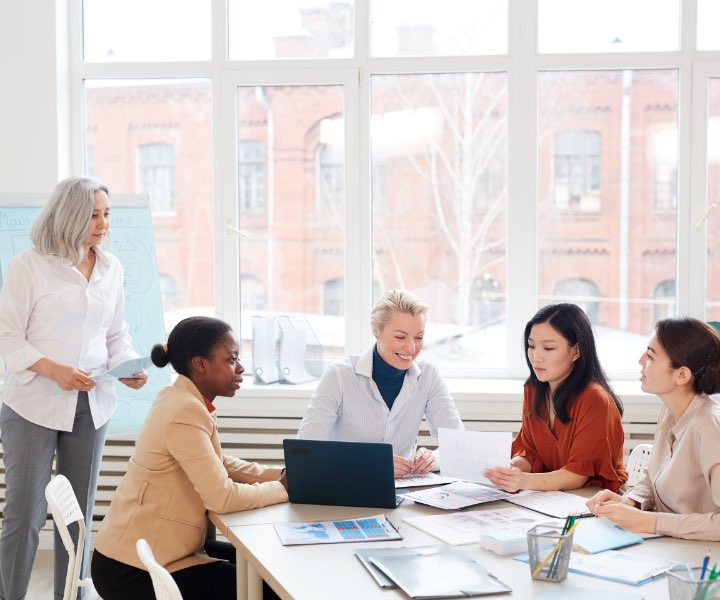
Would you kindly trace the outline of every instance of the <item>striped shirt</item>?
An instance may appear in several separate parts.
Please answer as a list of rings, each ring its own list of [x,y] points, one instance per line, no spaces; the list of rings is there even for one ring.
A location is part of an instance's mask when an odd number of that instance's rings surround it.
[[[359,356],[351,356],[330,366],[321,378],[307,408],[296,437],[304,439],[337,440],[388,443],[393,445],[393,454],[412,458],[418,433],[423,417],[427,419],[431,435],[437,438],[437,429],[441,427],[457,429],[465,429],[448,388],[435,367],[423,361],[413,362],[406,374],[402,387],[393,404],[392,409],[388,408],[372,378],[373,350],[369,349]]]
[[[645,477],[625,495],[638,502],[642,510],[654,510],[658,512],[657,533],[681,538],[716,541],[720,539],[720,405],[706,395],[698,395],[693,399],[677,423],[665,406],[661,410]]]

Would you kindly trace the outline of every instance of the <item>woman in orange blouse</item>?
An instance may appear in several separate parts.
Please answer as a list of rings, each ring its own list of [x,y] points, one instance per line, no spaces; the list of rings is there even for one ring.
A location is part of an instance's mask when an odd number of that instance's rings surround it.
[[[512,445],[512,457],[509,467],[498,466],[487,470],[485,474],[498,487],[510,492],[526,489],[537,490],[563,490],[594,486],[617,490],[627,479],[623,458],[622,404],[611,388],[598,360],[591,324],[582,309],[573,304],[557,304],[543,307],[527,324],[525,330],[525,349],[530,375],[525,384],[521,430]]]

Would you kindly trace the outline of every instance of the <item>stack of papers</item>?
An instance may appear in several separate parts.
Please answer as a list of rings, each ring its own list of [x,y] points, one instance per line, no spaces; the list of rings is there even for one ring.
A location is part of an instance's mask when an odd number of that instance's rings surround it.
[[[528,530],[539,524],[550,524],[562,527],[563,521],[549,519],[545,516],[515,507],[504,507],[493,510],[475,511],[417,517],[403,519],[409,524],[451,545],[460,545],[478,543],[483,547],[502,555],[519,554],[527,551],[526,535]]]
[[[403,496],[416,502],[448,510],[455,510],[479,504],[508,498],[511,494],[497,488],[464,481],[460,481],[438,488],[417,491],[408,493]]]
[[[663,574],[673,568],[682,564],[676,561],[648,556],[639,556],[611,550],[592,555],[586,555],[575,552],[571,553],[568,571],[576,573],[631,585],[642,585]],[[514,558],[528,563],[528,555],[525,554]]]
[[[356,519],[300,523],[275,523],[274,527],[283,545],[296,545],[353,542],[384,541],[402,539],[401,535],[385,516],[381,514],[376,516]]]
[[[489,594],[510,593],[511,589],[492,575],[481,565],[464,552],[444,545],[438,545],[414,548],[387,548],[375,550],[365,549],[355,552],[358,557],[382,587],[398,586],[411,598],[418,599],[463,597]]]

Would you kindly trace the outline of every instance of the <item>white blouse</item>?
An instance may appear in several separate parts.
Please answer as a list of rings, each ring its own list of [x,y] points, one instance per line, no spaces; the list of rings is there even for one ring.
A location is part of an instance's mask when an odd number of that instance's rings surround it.
[[[402,387],[390,410],[372,377],[373,349],[371,348],[359,356],[351,356],[328,367],[317,386],[304,415],[296,437],[303,439],[324,439],[369,442],[392,443],[394,455],[412,457],[422,419],[426,417],[431,436],[437,437],[437,428],[465,429],[448,388],[435,367],[422,361],[412,363],[405,376]]]
[[[19,415],[36,424],[56,430],[72,431],[78,395],[77,391],[64,391],[52,380],[27,369],[39,360],[45,358],[88,371],[113,367],[127,359],[138,356],[132,345],[124,315],[123,270],[118,259],[95,246],[97,259],[89,281],[65,258],[44,254],[33,248],[20,253],[9,262],[6,280],[0,292],[0,353],[5,359],[7,373],[4,382],[3,401]],[[113,381],[101,381],[88,394],[94,426],[98,429],[109,420],[115,410],[116,402]]]

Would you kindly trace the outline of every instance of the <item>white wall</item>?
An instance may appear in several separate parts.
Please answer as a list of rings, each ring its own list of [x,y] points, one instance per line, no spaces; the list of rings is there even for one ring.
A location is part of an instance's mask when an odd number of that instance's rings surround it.
[[[0,192],[43,192],[51,190],[58,181],[69,174],[69,99],[66,55],[59,55],[56,49],[57,39],[67,40],[67,6],[65,0],[2,0],[0,7]]]

